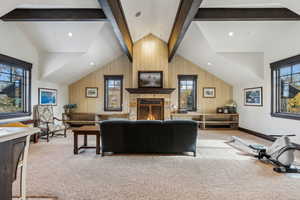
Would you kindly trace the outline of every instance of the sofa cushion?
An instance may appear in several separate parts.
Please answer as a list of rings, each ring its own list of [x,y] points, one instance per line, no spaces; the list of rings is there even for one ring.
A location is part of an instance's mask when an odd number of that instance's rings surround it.
[[[169,120],[164,122],[164,124],[165,130],[169,131],[173,133],[173,148],[177,149],[181,151],[185,150],[189,151],[193,151],[194,147],[195,146],[198,133],[197,134],[198,129],[197,122],[192,120]],[[188,136],[185,135],[187,134]]]
[[[167,120],[163,122],[163,124],[170,125],[187,125],[196,126],[197,124],[197,122],[193,120],[184,120],[180,119],[182,120]]]

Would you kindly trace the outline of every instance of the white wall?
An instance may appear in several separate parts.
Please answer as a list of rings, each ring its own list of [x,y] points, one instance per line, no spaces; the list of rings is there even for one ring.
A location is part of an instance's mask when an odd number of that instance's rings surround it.
[[[300,54],[300,38],[299,40],[300,25],[296,23],[293,27],[292,25],[289,30],[286,30],[286,33],[282,35],[282,38],[274,38],[274,41],[272,45],[267,47],[264,53],[264,79],[253,80],[249,82],[234,86],[234,98],[238,105],[238,111],[240,114],[240,127],[241,127],[255,131],[269,135],[272,134],[296,134],[296,137],[291,138],[294,142],[300,144],[300,121],[296,120],[287,119],[271,117],[271,76],[270,63],[286,58]],[[260,87],[263,86],[264,107],[254,107],[244,106],[243,88],[247,88],[256,87]]]
[[[67,85],[60,85],[53,83],[46,82],[42,80],[39,80],[39,53],[35,47],[32,44],[17,27],[14,23],[5,23],[0,21],[0,54],[2,54],[20,59],[33,64],[32,73],[32,105],[38,104],[38,88],[52,88],[58,90],[58,104],[55,108],[55,113],[57,117],[61,118],[61,114],[63,110],[63,105],[68,103],[68,89]],[[16,119],[1,120],[0,122],[9,121],[14,121],[19,120],[25,118],[20,118]],[[25,119],[30,118],[29,116]]]

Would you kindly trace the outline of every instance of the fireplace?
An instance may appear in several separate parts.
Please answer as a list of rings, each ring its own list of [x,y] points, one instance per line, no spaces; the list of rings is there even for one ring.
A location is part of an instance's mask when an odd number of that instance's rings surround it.
[[[137,119],[140,120],[164,120],[164,99],[162,98],[140,98],[142,99],[137,99]]]
[[[171,107],[170,103],[171,99],[171,94],[176,88],[125,88],[129,93],[129,120],[145,120],[149,119],[164,120],[171,120]]]

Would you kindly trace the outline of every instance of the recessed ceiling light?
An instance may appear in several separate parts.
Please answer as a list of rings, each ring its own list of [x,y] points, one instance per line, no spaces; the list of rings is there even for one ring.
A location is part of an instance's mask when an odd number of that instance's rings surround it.
[[[68,34],[69,37],[72,37],[73,35],[72,31],[71,33],[70,31]]]
[[[138,11],[135,15],[135,17],[140,17],[141,15],[141,11]]]
[[[210,62],[206,63],[210,66],[213,64]]]
[[[94,62],[90,62],[90,66],[95,66],[95,63]]]
[[[227,34],[231,37],[234,36],[234,32],[230,32]]]

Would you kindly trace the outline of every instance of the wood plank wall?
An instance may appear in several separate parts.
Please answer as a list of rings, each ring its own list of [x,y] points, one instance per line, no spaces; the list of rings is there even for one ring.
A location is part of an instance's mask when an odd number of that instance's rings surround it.
[[[198,111],[203,112],[216,112],[216,108],[223,106],[227,103],[231,101],[233,97],[233,90],[232,86],[210,73],[202,69],[198,66],[180,56],[176,55],[172,61],[169,65],[169,82],[171,88],[176,88],[176,91],[172,93],[171,100],[171,104],[178,106],[178,80],[177,76],[182,74],[183,75],[198,75],[197,92],[197,106]],[[216,98],[203,98],[203,87],[216,87]]]
[[[70,103],[77,104],[78,108],[77,107],[76,112],[81,112],[104,113],[104,75],[124,75],[123,84],[123,113],[128,113],[128,105],[129,95],[125,88],[131,87],[131,82],[132,78],[131,77],[132,71],[131,64],[125,55],[116,59],[110,63],[91,73],[85,77],[69,86],[69,99]],[[85,93],[85,87],[98,87],[98,98],[86,98]]]
[[[232,86],[196,65],[180,56],[176,55],[170,64],[168,61],[168,51],[167,44],[155,36],[151,34],[136,42],[133,51],[133,63],[131,64],[126,56],[119,57],[112,62],[104,66],[69,86],[69,101],[78,105],[76,112],[89,112],[104,113],[104,75],[124,75],[123,92],[123,109],[122,113],[129,113],[129,94],[124,88],[137,87],[138,85],[138,71],[147,70],[158,70],[164,72],[164,87],[178,88],[178,82],[177,75],[181,74],[190,75],[198,75],[197,95],[197,101],[198,111],[205,112],[215,112],[217,107],[222,106],[232,100],[233,94]],[[98,98],[85,98],[85,87],[98,87]],[[203,87],[216,87],[216,98],[203,98]],[[178,89],[172,93],[171,100],[171,104],[178,106]]]
[[[133,86],[134,88],[138,87],[138,71],[163,71],[164,77],[163,81],[164,83],[164,87],[168,88],[168,48],[167,43],[166,43],[152,34],[150,34],[135,43],[133,49],[133,68],[132,72],[133,82]]]

